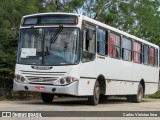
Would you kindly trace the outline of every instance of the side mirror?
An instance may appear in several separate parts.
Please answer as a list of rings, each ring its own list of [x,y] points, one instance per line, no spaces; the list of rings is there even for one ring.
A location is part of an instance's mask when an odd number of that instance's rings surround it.
[[[86,34],[86,39],[88,40],[92,40],[93,38],[93,30],[89,28],[88,27]]]
[[[15,41],[16,39],[16,28],[14,27],[11,28],[12,32],[12,36]]]

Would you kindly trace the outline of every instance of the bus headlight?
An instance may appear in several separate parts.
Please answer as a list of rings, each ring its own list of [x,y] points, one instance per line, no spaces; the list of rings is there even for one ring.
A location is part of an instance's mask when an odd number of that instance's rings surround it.
[[[20,81],[23,83],[27,82],[26,81],[24,77],[21,77]]]
[[[72,77],[67,77],[66,79],[66,83],[71,83],[72,81]]]
[[[20,75],[16,75],[18,76],[16,77],[18,81],[22,78],[21,77]]]
[[[60,79],[60,84],[64,85],[63,84],[65,83],[65,79],[63,78]]]
[[[71,83],[75,81],[76,80],[78,80],[74,77],[64,77],[54,82],[54,85],[66,85]]]
[[[14,78],[14,80],[20,83],[27,83],[27,81],[23,76],[19,75],[15,75]]]

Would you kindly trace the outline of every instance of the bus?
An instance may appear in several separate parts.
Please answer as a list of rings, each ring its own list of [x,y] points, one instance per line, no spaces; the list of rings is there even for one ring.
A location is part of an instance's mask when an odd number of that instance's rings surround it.
[[[44,103],[51,103],[55,96],[69,95],[77,97],[84,97],[88,98],[88,103],[92,105],[97,105],[100,100],[107,100],[107,97],[111,95],[118,95],[126,96],[126,101],[131,102],[140,103],[145,94],[153,94],[158,90],[159,74],[159,47],[156,45],[132,35],[103,23],[80,14],[70,13],[64,13],[55,12],[51,13],[43,13],[27,15],[22,17],[20,27],[20,35],[18,45],[18,49],[17,60],[15,68],[15,73],[13,85],[13,91],[27,91],[38,92],[41,94],[41,98]]]

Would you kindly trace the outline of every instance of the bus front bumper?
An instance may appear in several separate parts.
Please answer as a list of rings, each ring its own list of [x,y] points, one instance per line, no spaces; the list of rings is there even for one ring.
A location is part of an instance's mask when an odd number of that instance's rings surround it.
[[[76,81],[68,85],[61,86],[47,85],[31,84],[24,84],[17,82],[14,80],[13,87],[13,91],[25,91],[40,92],[47,93],[58,94],[62,94],[71,95],[78,96],[78,87],[79,81]]]

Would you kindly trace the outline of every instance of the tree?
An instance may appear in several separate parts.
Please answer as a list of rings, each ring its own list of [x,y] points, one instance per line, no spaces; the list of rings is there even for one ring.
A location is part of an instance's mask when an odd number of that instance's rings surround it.
[[[10,81],[12,81],[14,72],[14,68],[16,60],[18,41],[19,25],[21,21],[22,16],[29,14],[39,13],[44,12],[69,12],[80,13],[87,16],[122,30],[132,34],[136,36],[147,40],[160,46],[160,33],[159,35],[160,27],[160,10],[158,10],[160,5],[160,0],[103,0],[4,0],[0,0],[0,57],[0,86],[6,83],[10,85]],[[16,27],[17,36],[17,40],[13,40],[11,27]]]
[[[79,13],[79,9],[83,6],[83,3],[87,0],[44,0],[43,3],[44,7],[46,12],[72,12]]]
[[[11,28],[13,27],[17,27],[17,35],[18,33],[18,29],[21,19],[22,16],[27,14],[36,13],[39,11],[37,7],[36,6],[38,3],[39,5],[38,0],[31,1],[29,0],[6,0],[4,1],[0,0],[0,40],[0,87],[5,87],[4,92],[5,90],[5,94],[10,95],[11,95],[12,81],[12,80],[14,76],[14,67],[16,62],[17,48],[18,39],[14,40],[12,37],[12,32]]]
[[[130,4],[131,4],[133,17],[134,21],[135,21],[133,27],[134,25],[134,29],[130,32],[141,38],[146,39],[146,40],[157,44],[160,45],[160,37],[159,33],[160,27],[157,27],[160,25],[159,18],[160,12],[158,10],[160,5],[160,1],[158,0],[137,0],[136,3],[132,0]]]
[[[160,11],[158,11],[160,5],[160,1],[158,0],[136,0],[138,1],[132,0],[86,0],[83,6],[83,14],[88,16],[94,19],[96,19],[111,26],[115,27],[131,34],[151,42],[156,44],[159,45],[160,45],[160,36],[159,32],[160,28],[160,20],[159,22],[160,15]]]

